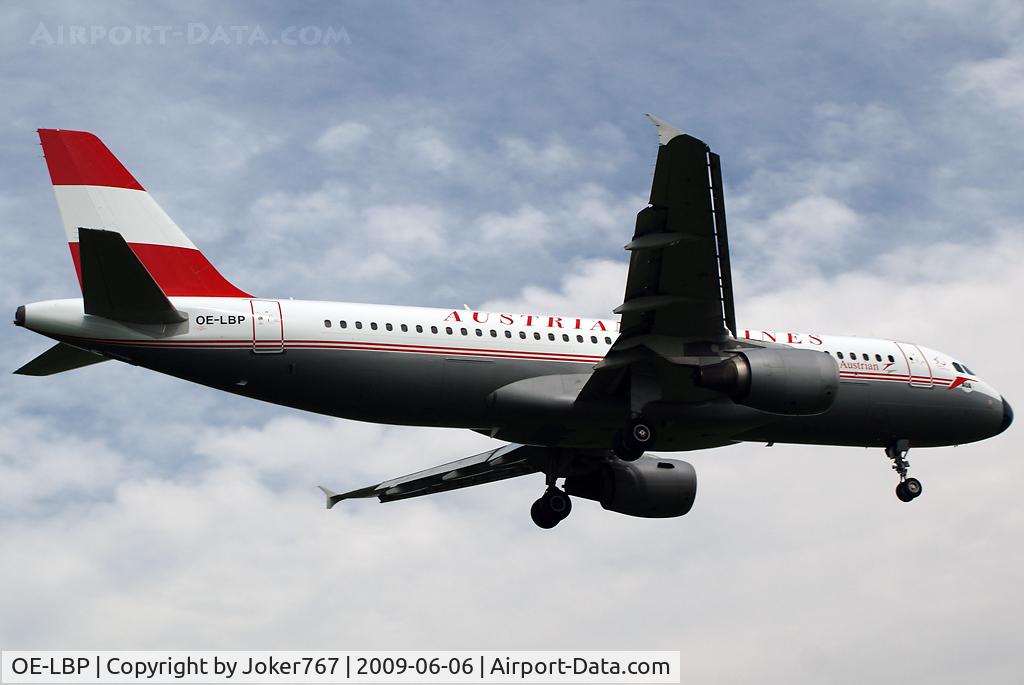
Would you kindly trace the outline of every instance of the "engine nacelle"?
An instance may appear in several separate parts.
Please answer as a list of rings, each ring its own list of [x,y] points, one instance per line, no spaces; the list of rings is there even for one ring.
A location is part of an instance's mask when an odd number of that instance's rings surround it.
[[[700,368],[698,383],[704,387],[725,392],[737,403],[770,413],[794,415],[812,415],[825,413],[834,403],[839,387],[839,370],[837,362],[829,355],[819,351],[782,348],[758,348],[743,350],[725,361]]]
[[[690,464],[683,461],[657,458],[646,454],[632,462],[612,460],[595,472],[579,476],[571,476],[565,480],[565,490],[568,494],[600,502],[604,509],[633,516],[651,518],[664,518],[682,516],[690,510],[695,500],[697,483],[695,468]]]

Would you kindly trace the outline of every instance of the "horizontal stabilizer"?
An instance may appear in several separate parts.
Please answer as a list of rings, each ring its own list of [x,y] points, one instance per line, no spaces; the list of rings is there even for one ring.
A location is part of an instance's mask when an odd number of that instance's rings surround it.
[[[45,376],[75,369],[101,362],[108,361],[108,358],[92,352],[83,350],[64,343],[58,343],[14,372],[16,374],[32,376]]]
[[[165,324],[182,322],[186,318],[174,308],[162,290],[121,234],[111,231],[83,228],[79,228],[79,235],[84,305],[85,313],[125,322],[147,324]]]

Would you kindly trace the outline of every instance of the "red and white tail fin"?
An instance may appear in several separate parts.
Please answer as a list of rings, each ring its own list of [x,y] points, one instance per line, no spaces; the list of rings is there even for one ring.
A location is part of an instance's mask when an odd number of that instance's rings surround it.
[[[89,132],[40,128],[39,135],[80,284],[82,279],[78,232],[80,228],[100,229],[120,233],[166,296],[252,297],[225,279],[110,151],[99,138]]]

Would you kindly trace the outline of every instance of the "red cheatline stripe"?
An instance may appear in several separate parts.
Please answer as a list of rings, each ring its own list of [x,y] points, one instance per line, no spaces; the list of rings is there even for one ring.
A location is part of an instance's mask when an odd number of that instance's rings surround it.
[[[912,377],[905,375],[866,374],[855,374],[847,372],[841,372],[840,379],[857,380],[866,380],[889,381],[906,383],[910,382],[917,383],[925,383],[930,382],[936,385],[948,385],[951,379],[936,377],[932,378],[925,376],[916,376]]]
[[[190,296],[251,298],[252,296],[234,286],[223,277],[198,249],[142,243],[129,243],[132,250],[167,296]],[[81,264],[79,243],[73,241],[69,245],[77,274],[81,286]]]
[[[110,151],[99,138],[91,133],[80,131],[53,129],[39,129],[38,132],[49,172],[53,185],[89,185],[115,187],[145,191],[141,185]]]
[[[420,345],[401,343],[391,343],[368,341],[344,341],[295,339],[286,341],[290,344],[302,344],[309,343],[319,345],[331,345],[366,344],[427,349],[469,351],[478,351],[488,353],[497,351],[504,352],[505,350],[490,348],[482,348],[454,346]],[[604,355],[586,355],[571,353],[549,352],[531,352],[531,354],[556,354],[560,356],[578,358],[587,360],[594,359],[602,359]]]
[[[365,351],[393,351],[398,352],[461,356],[488,356],[498,358],[516,358],[591,363],[599,362],[603,357],[522,350],[488,350],[481,348],[463,348],[405,345],[387,343],[326,341],[295,341],[287,340],[284,349],[351,349]],[[65,338],[102,344],[157,348],[248,349],[253,347],[252,340],[133,340],[84,338],[68,336]],[[280,348],[282,343],[276,341],[257,341],[256,346],[262,348]]]

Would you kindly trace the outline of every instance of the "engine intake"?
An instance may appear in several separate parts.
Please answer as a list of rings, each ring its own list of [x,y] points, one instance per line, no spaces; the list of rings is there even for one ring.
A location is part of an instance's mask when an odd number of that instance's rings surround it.
[[[701,386],[726,393],[737,403],[770,413],[793,415],[812,415],[824,413],[834,404],[839,385],[839,371],[837,363],[830,355],[815,351],[784,348],[760,348],[743,350],[725,361],[699,368],[698,382]]]
[[[690,510],[695,500],[697,483],[695,470],[691,464],[677,460],[662,459],[645,454],[634,462],[611,460],[596,471],[585,475],[571,476],[565,481],[565,490],[568,494],[597,501],[607,510],[633,516],[649,518],[664,518],[682,516]]]

